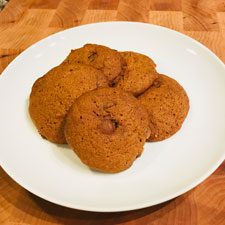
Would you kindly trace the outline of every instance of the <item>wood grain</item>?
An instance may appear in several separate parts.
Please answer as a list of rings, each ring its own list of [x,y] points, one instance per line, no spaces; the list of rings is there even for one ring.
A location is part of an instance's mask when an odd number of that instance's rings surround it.
[[[201,42],[213,51],[219,57],[225,62],[225,0],[142,0],[138,1],[132,0],[11,0],[10,2],[0,14],[0,73],[18,55],[29,46],[41,39],[66,28],[94,22],[119,20],[132,21],[137,21],[156,24],[177,30]],[[69,209],[48,202],[28,192],[16,183],[0,168],[0,224],[9,225],[51,225],[55,224],[76,225],[110,225],[114,224],[133,225],[225,225],[225,163],[223,163],[208,179],[194,189],[183,195],[171,201],[149,208],[127,212],[119,213],[95,213]]]
[[[97,9],[104,10],[117,10],[119,2],[119,0],[91,0],[89,4],[88,9],[92,9],[99,10]]]
[[[119,3],[117,13],[117,20],[129,21],[148,22],[149,3],[149,1],[147,0],[142,0],[138,1],[134,0],[121,0]]]
[[[81,24],[87,24],[102,21],[100,22],[110,21],[114,21],[116,20],[117,12],[116,10],[86,10],[86,11],[82,20],[81,19]]]
[[[150,10],[163,11],[181,11],[182,9],[182,0],[151,0],[150,3]]]
[[[216,2],[215,0],[215,2],[217,8],[215,9],[219,12],[225,12],[225,1],[223,0],[217,0]]]
[[[89,4],[89,0],[63,0],[65,1],[61,1],[56,11],[55,15],[52,20],[50,24],[50,26],[55,27],[59,27],[66,28],[74,26],[79,25]]]
[[[183,0],[182,2],[182,6],[184,17],[184,28],[185,30],[204,31],[216,31],[219,29],[216,12],[216,6],[215,1],[209,0],[200,0],[202,1],[196,0]]]
[[[37,1],[33,1],[31,5],[31,8],[40,9],[56,9],[61,0],[36,0]]]
[[[0,17],[0,24],[3,23],[13,23],[19,20],[23,14],[28,8],[31,4],[32,4],[33,0],[12,0],[14,1],[10,1],[6,6],[5,9],[1,12]]]
[[[158,25],[171,28],[172,29],[179,31],[183,31],[183,13],[178,11],[150,11],[149,14],[149,23]]]
[[[218,17],[218,19],[220,26],[220,30],[223,37],[224,39],[225,37],[225,12],[219,12],[221,13],[217,13]]]
[[[23,15],[18,22],[16,28],[20,26],[25,26],[25,27],[29,26],[41,29],[42,28],[47,28],[55,13],[55,10],[53,9],[28,9]]]

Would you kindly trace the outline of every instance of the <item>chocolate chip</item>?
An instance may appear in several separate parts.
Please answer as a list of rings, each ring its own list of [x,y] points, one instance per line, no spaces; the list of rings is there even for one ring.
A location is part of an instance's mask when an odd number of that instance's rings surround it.
[[[109,82],[109,86],[111,87],[115,87],[119,81],[123,78],[123,75],[121,74]]]
[[[92,62],[96,59],[97,55],[97,53],[95,52],[91,52],[91,53],[88,57],[89,61]]]
[[[108,135],[113,134],[116,128],[114,122],[111,120],[107,119],[103,119],[103,120],[99,126],[99,128],[103,134],[107,134]]]
[[[112,120],[112,121],[114,124],[115,128],[118,128],[119,126],[119,122],[115,120]]]
[[[111,120],[113,118],[109,115],[106,115],[102,117],[106,120]]]
[[[153,83],[154,87],[159,88],[161,85],[159,81],[154,81]]]
[[[104,110],[108,109],[116,105],[116,103],[114,102],[107,102],[109,103],[105,103],[103,107]]]

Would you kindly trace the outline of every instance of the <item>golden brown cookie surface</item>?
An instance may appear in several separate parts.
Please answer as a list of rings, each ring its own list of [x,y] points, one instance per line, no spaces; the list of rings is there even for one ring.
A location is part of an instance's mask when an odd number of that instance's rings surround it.
[[[148,124],[148,114],[144,107],[131,95],[119,89],[113,88],[101,88],[84,94],[77,99],[69,111],[67,116],[65,128],[65,136],[68,143],[74,150],[81,160],[84,163],[93,169],[113,173],[122,171],[130,167],[135,159],[142,153],[144,143],[151,133]]]
[[[65,62],[74,63],[81,63],[93,66],[93,67],[102,71],[108,79],[110,81],[116,78],[121,72],[122,68],[121,63],[122,65],[120,53],[115,50],[109,48],[105,46],[94,44],[86,44],[81,48],[73,50],[71,52],[66,59]]]
[[[156,66],[154,62],[148,57],[144,55],[139,53],[132,52],[126,51],[128,52],[120,52],[121,55],[123,60],[123,70],[121,74],[114,82],[116,87],[118,87],[124,90],[125,91],[130,93],[136,96],[142,93],[150,87],[155,79],[159,76],[158,75],[155,69]]]
[[[158,141],[163,140],[171,136],[178,131],[181,127],[185,118],[186,118],[189,108],[189,100],[187,95],[185,91],[179,83],[173,79],[167,76],[163,75],[159,75],[159,78],[156,79],[153,84],[148,90],[138,97],[139,101],[145,106],[148,111],[150,120],[151,134],[149,140],[152,141]]]
[[[102,72],[91,67],[86,65],[80,64],[69,64],[65,63],[61,65],[56,67],[51,70],[45,75],[37,80],[34,84],[30,95],[29,110],[30,115],[40,134],[45,138],[53,142],[58,143],[66,143],[63,130],[65,120],[65,116],[68,110],[76,98],[82,94],[86,92],[102,86],[107,86],[107,80]]]

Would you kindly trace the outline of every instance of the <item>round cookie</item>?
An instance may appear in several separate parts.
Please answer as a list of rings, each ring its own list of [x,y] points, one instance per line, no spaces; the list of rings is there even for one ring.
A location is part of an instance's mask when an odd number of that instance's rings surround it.
[[[179,83],[173,79],[167,76],[163,75],[159,75],[159,78],[156,79],[153,84],[148,90],[138,97],[139,100],[145,107],[148,110],[150,123],[151,133],[149,140],[152,141],[160,141],[170,137],[180,129],[182,125],[184,120],[186,117],[189,110],[189,100],[187,95],[185,91]]]
[[[130,167],[135,159],[142,153],[144,144],[150,133],[148,122],[148,115],[146,110],[138,101],[135,97],[119,89],[113,88],[101,88],[84,94],[78,98],[68,112],[64,132],[67,141],[84,164],[88,165],[90,168],[104,172],[114,173],[122,171]]]
[[[124,90],[124,91],[132,93],[134,96],[138,96],[150,87],[155,79],[159,76],[158,75],[155,68],[156,64],[148,57],[142,54],[137,53],[133,52],[122,52],[120,53],[123,59],[123,71],[119,77],[114,80],[114,86],[118,87]]]
[[[97,88],[103,86],[107,86],[107,80],[102,72],[91,67],[86,65],[80,64],[69,64],[65,63],[52,69],[45,75],[41,78],[37,79],[32,88],[30,96],[29,107],[29,112],[32,119],[35,125],[42,137],[56,143],[66,143],[63,130],[65,120],[65,116],[68,110],[76,98],[82,94],[86,92]]]
[[[122,68],[121,63],[122,65],[121,59],[122,61],[120,54],[115,50],[109,48],[105,46],[94,44],[87,44],[82,47],[78,49],[72,50],[65,60],[65,62],[74,63],[81,63],[93,66],[93,67],[102,71],[108,79],[110,81],[116,78],[121,72]]]

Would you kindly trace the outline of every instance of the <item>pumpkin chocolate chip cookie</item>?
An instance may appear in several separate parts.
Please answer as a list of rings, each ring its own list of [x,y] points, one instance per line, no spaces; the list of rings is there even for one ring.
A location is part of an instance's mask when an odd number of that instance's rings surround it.
[[[135,159],[142,153],[144,144],[150,133],[148,122],[148,115],[146,109],[141,105],[137,99],[128,93],[116,88],[100,88],[81,95],[74,103],[68,113],[65,126],[65,136],[68,143],[73,149],[83,163],[96,170],[113,173],[122,171],[130,167]]]
[[[109,48],[105,46],[94,44],[87,44],[82,47],[71,51],[71,52],[65,60],[65,62],[72,63],[81,63],[86,64],[92,66],[97,69],[101,70],[108,79],[110,81],[114,79],[121,73],[122,67],[122,60],[120,55],[118,51]]]
[[[159,75],[159,77],[155,80],[153,84],[148,90],[138,97],[139,100],[143,105],[148,110],[151,130],[151,134],[149,140],[152,141],[160,141],[170,137],[178,131],[181,127],[186,117],[189,110],[189,100],[187,94],[183,88],[178,82],[171,78],[167,76],[163,75]]]
[[[155,68],[156,64],[149,57],[139,53],[131,52],[127,51],[129,52],[120,52],[121,55],[123,60],[123,69],[121,74],[112,82],[112,86],[115,86],[120,88],[127,92],[131,93],[135,96],[137,96],[144,92],[145,90],[151,86],[154,81],[158,76],[158,75]]]
[[[66,143],[63,130],[65,120],[65,116],[68,110],[76,98],[82,94],[88,91],[95,89],[99,87],[108,85],[107,80],[102,72],[91,67],[87,65],[79,64],[71,64],[65,63],[61,65],[56,67],[51,70],[45,75],[37,80],[34,84],[30,95],[29,110],[30,115],[40,134],[45,138],[53,142],[58,143]]]

